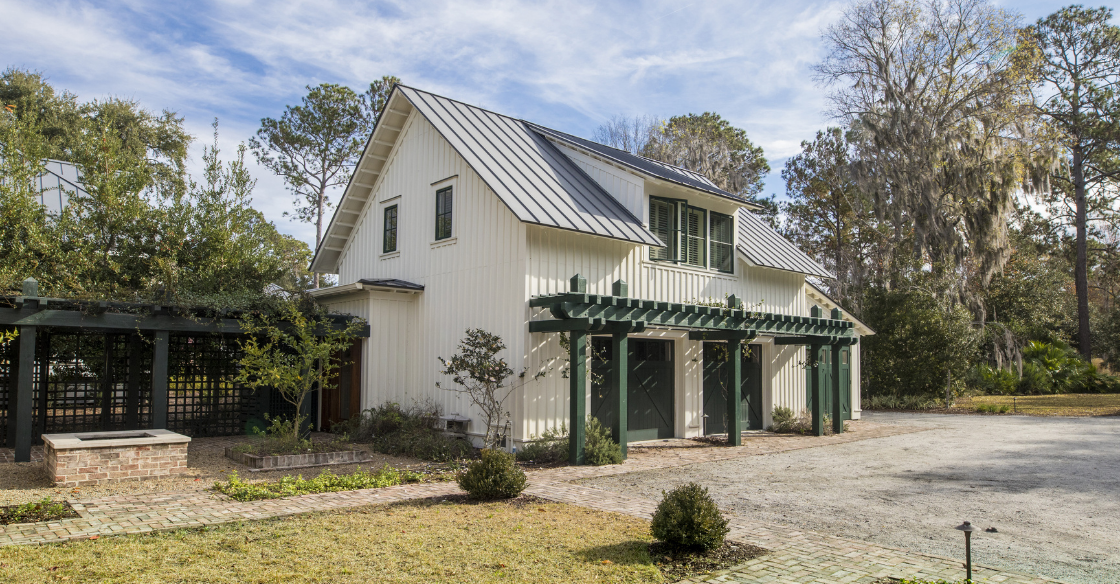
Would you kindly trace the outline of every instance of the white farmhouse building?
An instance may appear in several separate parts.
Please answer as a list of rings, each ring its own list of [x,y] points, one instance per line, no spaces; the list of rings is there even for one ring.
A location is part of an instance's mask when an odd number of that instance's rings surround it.
[[[385,402],[438,401],[446,414],[468,418],[467,431],[478,438],[486,430],[464,396],[435,387],[441,380],[439,357],[451,357],[469,327],[499,334],[508,347],[503,356],[515,371],[526,371],[508,400],[511,447],[564,423],[575,432],[572,456],[579,459],[584,416],[593,414],[614,430],[621,442],[728,432],[728,404],[738,404],[741,415],[730,420],[733,443],[742,429],[766,427],[776,406],[841,412],[833,419],[859,418],[859,336],[872,333],[805,280],[832,275],[750,212],[751,205],[698,174],[409,87],[395,87],[312,262],[314,271],[339,274],[339,286],[312,292],[328,308],[368,319],[372,335],[351,351],[336,387],[327,388],[319,405],[324,426]],[[571,354],[562,350],[559,330],[570,336]],[[743,357],[727,359],[728,350]]]

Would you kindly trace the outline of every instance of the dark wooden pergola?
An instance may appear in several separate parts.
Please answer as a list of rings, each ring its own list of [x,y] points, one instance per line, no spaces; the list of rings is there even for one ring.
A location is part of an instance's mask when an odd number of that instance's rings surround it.
[[[102,334],[129,334],[128,354],[129,374],[127,382],[129,398],[127,418],[128,429],[137,429],[139,386],[150,381],[150,429],[168,428],[169,349],[171,336],[180,333],[215,335],[232,337],[246,334],[235,314],[199,316],[204,312],[186,307],[155,304],[96,302],[39,297],[37,282],[30,278],[24,282],[21,296],[6,298],[8,306],[0,306],[0,327],[7,330],[16,329],[18,334],[10,353],[7,416],[7,445],[14,448],[16,462],[31,461],[31,448],[34,436],[35,378],[46,379],[49,367],[46,356],[36,354],[43,351],[39,338],[43,330],[79,330]],[[141,334],[151,338],[151,380],[140,379],[138,364],[149,356],[143,354],[148,344],[140,339]],[[333,316],[327,326],[345,327],[351,317]],[[40,390],[45,409],[45,380]],[[358,336],[369,337],[369,325]]]
[[[581,464],[586,433],[587,336],[593,333],[612,334],[612,353],[617,361],[610,381],[618,390],[619,401],[612,431],[625,456],[627,445],[627,408],[628,334],[654,327],[689,331],[689,340],[727,342],[728,412],[738,412],[741,398],[741,368],[742,344],[762,334],[774,335],[776,345],[809,345],[810,390],[812,397],[813,433],[824,435],[824,395],[818,361],[822,346],[830,346],[836,355],[841,347],[858,344],[853,322],[843,321],[840,310],[834,309],[829,318],[823,318],[820,308],[814,307],[810,317],[784,315],[744,310],[740,298],[729,296],[726,307],[663,302],[628,298],[628,285],[622,280],[614,282],[611,295],[586,294],[587,280],[578,274],[570,278],[570,292],[531,298],[530,307],[548,308],[553,320],[539,320],[528,323],[530,333],[567,332],[570,336],[570,463]],[[843,429],[839,381],[832,383],[832,423],[834,432],[841,433]],[[728,444],[741,445],[742,420],[738,415],[728,415]],[[832,360],[832,379],[840,380],[840,360]]]

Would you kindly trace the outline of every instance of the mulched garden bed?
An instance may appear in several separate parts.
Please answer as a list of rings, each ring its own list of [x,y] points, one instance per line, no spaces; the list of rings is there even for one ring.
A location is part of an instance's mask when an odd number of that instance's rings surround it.
[[[705,552],[696,552],[683,550],[662,542],[654,542],[649,545],[649,556],[668,581],[678,581],[694,576],[732,567],[769,552],[762,548],[737,542],[725,541],[721,547]]]
[[[0,525],[31,523],[50,521],[55,521],[68,518],[76,518],[81,516],[66,502],[61,502],[46,499],[19,505],[0,506]]]

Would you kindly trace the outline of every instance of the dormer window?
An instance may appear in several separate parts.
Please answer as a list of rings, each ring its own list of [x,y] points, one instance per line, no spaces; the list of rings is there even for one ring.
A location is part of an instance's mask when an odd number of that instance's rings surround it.
[[[665,243],[665,248],[650,248],[650,259],[717,270],[728,273],[733,273],[733,247],[734,238],[732,217],[690,205],[686,201],[650,197],[650,231]]]

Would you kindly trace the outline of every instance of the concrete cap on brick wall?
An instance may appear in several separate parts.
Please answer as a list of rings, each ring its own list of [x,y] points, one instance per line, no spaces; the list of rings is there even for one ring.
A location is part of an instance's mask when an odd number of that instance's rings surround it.
[[[165,444],[185,444],[191,441],[190,437],[163,429],[154,429],[150,430],[116,431],[77,433],[43,434],[42,439],[52,450],[64,450],[132,446],[145,446]]]

